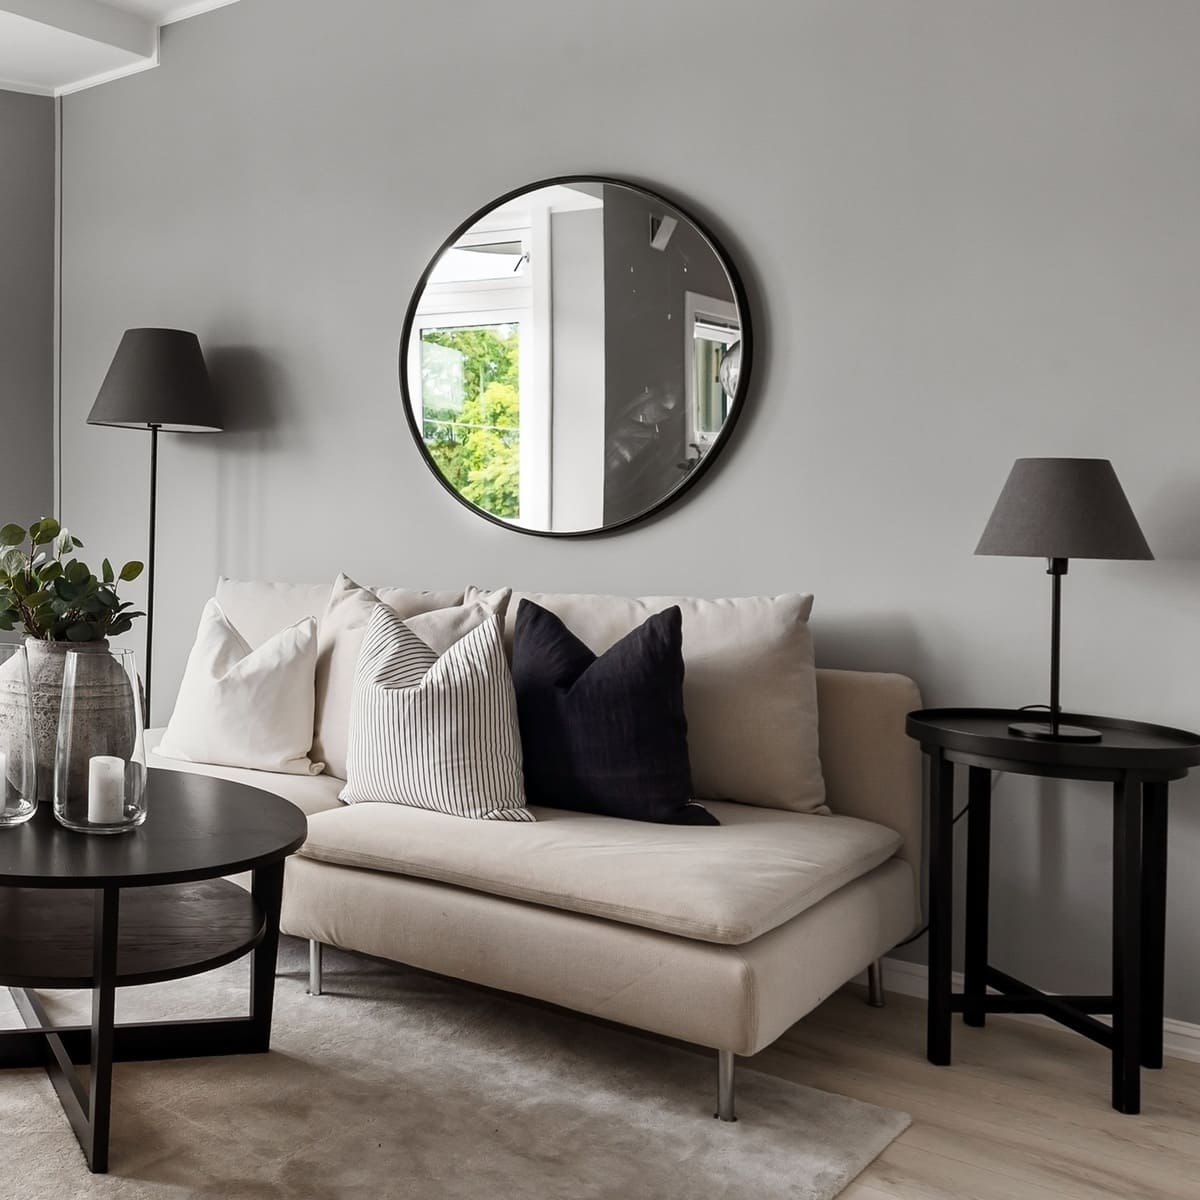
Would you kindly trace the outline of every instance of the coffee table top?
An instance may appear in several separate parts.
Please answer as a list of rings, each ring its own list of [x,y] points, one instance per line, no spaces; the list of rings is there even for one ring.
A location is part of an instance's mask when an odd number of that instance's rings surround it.
[[[52,802],[43,800],[33,818],[20,826],[0,830],[0,887],[70,888],[129,887],[188,882],[241,872],[278,862],[300,847],[307,835],[306,816],[286,799],[260,789],[222,779],[164,769],[150,769],[147,778],[147,816],[144,825],[126,833],[96,836],[66,829],[54,818]]]

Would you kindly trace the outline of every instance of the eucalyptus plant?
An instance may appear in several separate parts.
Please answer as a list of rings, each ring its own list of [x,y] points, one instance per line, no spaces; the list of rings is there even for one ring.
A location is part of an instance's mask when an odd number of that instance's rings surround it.
[[[142,562],[128,561],[117,572],[105,557],[99,577],[73,554],[84,544],[52,517],[45,517],[28,528],[13,523],[0,528],[0,631],[10,632],[19,627],[31,638],[47,641],[93,642],[123,634],[131,628],[134,619],[146,615],[118,597],[118,583],[135,581],[143,571]]]

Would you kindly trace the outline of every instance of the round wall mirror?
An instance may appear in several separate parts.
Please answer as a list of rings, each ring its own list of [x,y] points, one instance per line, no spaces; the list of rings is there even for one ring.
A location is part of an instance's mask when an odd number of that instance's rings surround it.
[[[601,178],[568,177],[536,184],[504,196],[468,219],[448,238],[420,279],[406,316],[401,343],[400,380],[407,417],[420,450],[446,489],[482,516],[525,533],[570,536],[606,531],[643,518],[675,499],[705,471],[730,436],[749,382],[752,342],[744,291],[728,258],[710,235],[676,205],[641,187]]]

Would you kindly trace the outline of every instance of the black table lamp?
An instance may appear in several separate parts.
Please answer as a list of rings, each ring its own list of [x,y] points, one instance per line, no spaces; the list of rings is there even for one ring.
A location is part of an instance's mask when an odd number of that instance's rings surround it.
[[[147,620],[146,629],[145,700],[148,720],[150,711],[155,574],[157,468],[158,435],[160,431],[197,433],[222,431],[222,424],[198,338],[194,333],[175,329],[139,328],[125,331],[87,420],[89,424],[149,430],[151,434]]]
[[[1118,560],[1149,560],[1153,556],[1109,460],[1100,459],[1027,458],[1016,460],[974,553],[981,555],[1041,557],[1048,560],[1047,572],[1052,578],[1050,706],[1047,722],[1010,724],[1009,731],[1014,735],[1053,741],[1090,742],[1101,740],[1100,732],[1060,723],[1060,656],[1061,582],[1071,558]]]

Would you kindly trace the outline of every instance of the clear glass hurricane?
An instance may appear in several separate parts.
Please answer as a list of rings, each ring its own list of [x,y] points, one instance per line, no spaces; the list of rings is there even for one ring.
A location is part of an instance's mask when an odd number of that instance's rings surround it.
[[[36,759],[33,731],[33,715],[28,660],[24,645],[0,644],[0,828],[20,824],[30,819],[35,812],[38,801]]]
[[[68,651],[64,670],[55,759],[54,812],[61,825],[82,832],[106,835],[125,832],[141,824],[146,818],[146,774],[143,719],[135,656],[131,650],[106,650],[99,652]]]

